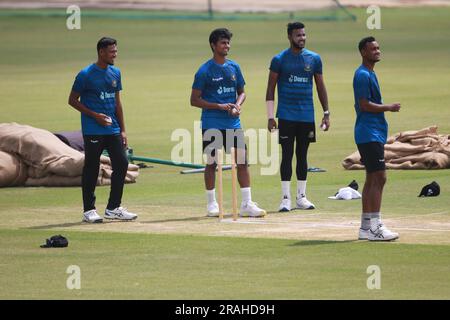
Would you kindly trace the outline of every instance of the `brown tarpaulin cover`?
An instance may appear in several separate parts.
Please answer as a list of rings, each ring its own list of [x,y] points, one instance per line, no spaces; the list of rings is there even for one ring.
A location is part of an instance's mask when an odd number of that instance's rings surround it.
[[[4,123],[0,125],[0,187],[15,186],[77,186],[81,185],[81,180],[82,170],[84,163],[84,154],[66,145],[51,132],[41,129],[15,123]],[[110,184],[112,170],[109,158],[102,155],[97,185],[106,185]],[[130,164],[128,170],[125,183],[131,183],[135,182],[138,175],[138,166]]]
[[[385,148],[385,155],[386,167],[389,169],[441,169],[450,168],[450,135],[446,135],[438,134],[436,125],[416,131],[407,131],[396,134],[388,138]],[[351,170],[364,168],[360,161],[360,153],[356,151],[344,159],[342,164],[345,169]]]

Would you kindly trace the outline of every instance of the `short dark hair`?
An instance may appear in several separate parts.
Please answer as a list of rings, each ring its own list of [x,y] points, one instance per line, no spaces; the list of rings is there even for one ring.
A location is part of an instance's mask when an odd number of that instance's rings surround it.
[[[288,23],[287,28],[287,34],[290,35],[291,35],[293,30],[300,29],[306,28],[305,27],[305,25],[301,22],[291,22],[293,23]]]
[[[372,36],[368,36],[370,37],[366,37],[361,40],[358,45],[358,48],[360,52],[366,47],[367,43],[370,43],[376,41],[376,39]]]
[[[231,40],[231,39],[233,35],[228,29],[224,28],[219,28],[212,31],[209,37],[209,44],[214,43],[214,44],[221,39],[226,39]]]
[[[97,46],[97,53],[102,49],[106,48],[111,45],[117,45],[117,41],[115,39],[108,37],[103,37],[98,41]]]

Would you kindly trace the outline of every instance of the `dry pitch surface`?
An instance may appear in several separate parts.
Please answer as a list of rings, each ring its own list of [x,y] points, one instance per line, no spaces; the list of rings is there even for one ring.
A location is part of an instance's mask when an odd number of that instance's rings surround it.
[[[133,210],[139,213],[138,220],[131,222],[106,221],[102,224],[89,224],[81,222],[81,215],[67,208],[52,208],[52,214],[44,209],[28,209],[19,216],[14,222],[3,219],[0,224],[0,228],[48,229],[90,231],[104,231],[170,234],[183,234],[217,236],[226,236],[287,239],[349,241],[356,240],[360,221],[356,213],[344,213],[340,214],[324,212],[319,210],[311,210],[305,211],[297,210],[286,213],[269,212],[265,218],[243,218],[233,221],[230,214],[226,214],[225,219],[220,221],[216,218],[208,218],[203,215],[203,208],[183,207],[145,206],[145,207],[134,206]],[[386,217],[384,221],[388,227],[400,233],[400,243],[443,244],[450,244],[450,228],[449,211],[442,212],[432,212],[414,215],[397,215],[392,218]]]

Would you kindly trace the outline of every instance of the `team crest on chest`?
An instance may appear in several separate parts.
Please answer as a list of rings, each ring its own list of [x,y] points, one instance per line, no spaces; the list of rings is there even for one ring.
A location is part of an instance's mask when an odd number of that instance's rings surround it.
[[[233,73],[231,76],[231,80],[234,81],[236,81],[236,77]]]
[[[304,59],[304,71],[309,72],[313,71],[312,70],[312,61],[309,59]]]
[[[116,80],[112,80],[112,84],[111,82],[113,88],[116,88],[117,86],[117,81]]]

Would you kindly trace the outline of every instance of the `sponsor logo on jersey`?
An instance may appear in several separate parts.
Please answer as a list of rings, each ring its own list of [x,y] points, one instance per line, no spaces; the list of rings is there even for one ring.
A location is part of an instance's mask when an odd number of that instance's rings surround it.
[[[299,77],[294,75],[290,75],[290,77],[288,79],[289,82],[292,83],[308,83],[308,78],[306,77]]]
[[[106,99],[115,98],[115,93],[101,92],[100,95],[100,99],[102,100]]]
[[[235,88],[233,87],[222,87],[222,86],[218,88],[217,92],[220,96],[223,93],[231,93],[235,92]]]

